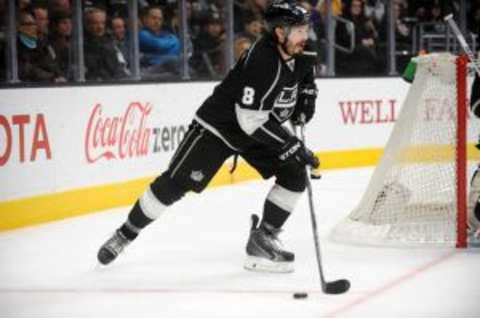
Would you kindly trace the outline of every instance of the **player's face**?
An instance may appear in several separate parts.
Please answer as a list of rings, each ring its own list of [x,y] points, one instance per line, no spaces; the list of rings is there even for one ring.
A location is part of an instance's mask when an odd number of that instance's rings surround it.
[[[286,53],[290,56],[303,53],[308,37],[309,29],[309,25],[303,25],[301,26],[293,26],[288,36],[286,46],[287,51]]]

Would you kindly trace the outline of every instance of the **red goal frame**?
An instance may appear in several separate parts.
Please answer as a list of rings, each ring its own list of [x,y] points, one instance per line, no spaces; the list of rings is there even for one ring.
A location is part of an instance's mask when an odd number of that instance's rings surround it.
[[[457,149],[456,154],[457,206],[457,248],[467,248],[467,159],[467,87],[467,70],[468,60],[467,56],[463,55],[456,58],[456,70],[457,94],[456,98],[457,106]]]

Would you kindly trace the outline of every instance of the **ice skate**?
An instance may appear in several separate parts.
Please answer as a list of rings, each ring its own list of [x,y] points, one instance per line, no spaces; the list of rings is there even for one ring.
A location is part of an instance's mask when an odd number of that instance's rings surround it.
[[[467,213],[467,240],[468,246],[473,247],[480,247],[480,222],[477,215],[480,205],[479,196],[480,198],[480,175],[476,172],[473,177],[472,184],[472,188],[469,194],[469,203]]]
[[[467,238],[468,246],[473,247],[480,247],[480,228],[472,227],[474,226],[469,225],[467,231]]]
[[[112,237],[103,244],[98,252],[97,257],[99,262],[103,265],[107,265],[113,261],[123,250],[131,241],[126,238],[121,232],[120,230],[116,230]]]
[[[258,215],[252,215],[252,224],[249,239],[246,247],[247,257],[244,266],[245,269],[255,271],[265,272],[286,273],[293,272],[294,254],[283,249],[283,247],[278,237],[280,230],[263,225],[257,227],[259,220]]]

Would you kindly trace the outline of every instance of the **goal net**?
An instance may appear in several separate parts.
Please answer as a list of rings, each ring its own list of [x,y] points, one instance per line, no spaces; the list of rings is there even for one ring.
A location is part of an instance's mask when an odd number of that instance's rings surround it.
[[[474,154],[474,145],[477,140],[478,128],[466,124],[477,119],[468,120],[467,97],[467,59],[446,53],[423,56],[416,58],[417,68],[415,79],[409,91],[380,161],[374,171],[366,191],[357,207],[341,222],[334,228],[331,236],[335,241],[359,244],[398,246],[453,246],[464,247],[466,243],[466,220],[468,176],[472,173],[476,164],[475,160],[468,160],[467,145]]]

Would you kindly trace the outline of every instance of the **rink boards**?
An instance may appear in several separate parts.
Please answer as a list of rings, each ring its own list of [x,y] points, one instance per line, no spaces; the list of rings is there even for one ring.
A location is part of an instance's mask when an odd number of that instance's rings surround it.
[[[146,185],[165,168],[186,131],[195,111],[217,83],[176,83],[172,84],[145,84],[135,85],[0,89],[0,231],[131,204],[144,190]],[[322,79],[317,81],[319,92],[316,115],[307,129],[308,146],[320,155],[323,170],[374,165],[381,154],[408,90],[408,85],[398,78],[379,78],[375,79]],[[242,161],[233,174],[228,173],[232,162],[227,162],[209,186],[229,184],[259,177]]]

